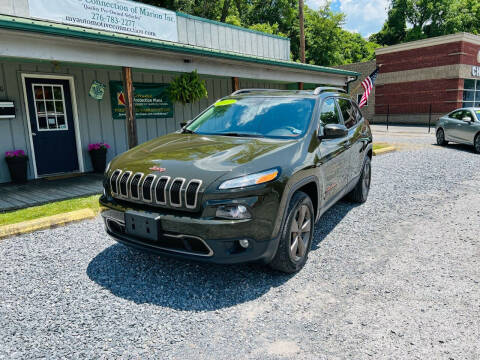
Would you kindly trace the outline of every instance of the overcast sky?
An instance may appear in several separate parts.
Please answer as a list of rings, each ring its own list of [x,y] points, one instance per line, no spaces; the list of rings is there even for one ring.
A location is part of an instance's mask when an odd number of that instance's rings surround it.
[[[346,23],[344,27],[348,30],[358,32],[363,36],[367,37],[374,33],[378,32],[382,27],[387,15],[387,11],[390,1],[388,0],[333,0],[331,4],[332,11],[340,11],[346,14]],[[328,1],[324,0],[305,0],[305,2],[310,8],[317,9]]]

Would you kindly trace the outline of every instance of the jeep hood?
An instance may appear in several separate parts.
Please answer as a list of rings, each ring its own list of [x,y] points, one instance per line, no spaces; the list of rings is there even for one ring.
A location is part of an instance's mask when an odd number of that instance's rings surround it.
[[[134,172],[151,173],[162,176],[181,177],[188,180],[193,178],[202,180],[208,184],[228,173],[230,178],[267,169],[283,164],[293,156],[292,147],[298,145],[297,140],[286,140],[209,135],[185,134],[174,133],[153,140],[139,146],[117,157],[111,164],[110,171],[115,169],[128,170]]]

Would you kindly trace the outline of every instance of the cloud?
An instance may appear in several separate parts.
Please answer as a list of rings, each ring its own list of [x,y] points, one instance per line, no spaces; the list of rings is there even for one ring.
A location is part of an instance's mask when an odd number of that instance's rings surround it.
[[[325,6],[328,1],[326,0],[306,0],[305,3],[310,7],[314,9],[319,9],[317,8],[321,7]]]
[[[380,30],[387,17],[388,8],[390,3],[390,0],[334,0],[331,5],[332,11],[340,11],[346,14],[346,21],[344,28],[350,31],[359,32],[362,36],[366,37]],[[327,2],[323,0],[306,0],[307,5],[316,10]]]

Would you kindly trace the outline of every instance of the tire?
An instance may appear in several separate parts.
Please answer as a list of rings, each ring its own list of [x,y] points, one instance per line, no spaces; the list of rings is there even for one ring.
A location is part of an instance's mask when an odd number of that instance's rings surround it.
[[[480,153],[480,133],[478,134],[477,134],[474,140],[474,148],[477,153]]]
[[[441,146],[445,146],[448,145],[448,141],[445,140],[445,134],[443,129],[438,129],[437,133],[436,134],[437,144]]]
[[[287,209],[286,220],[282,228],[278,247],[275,255],[269,266],[274,269],[286,273],[295,273],[302,269],[307,260],[313,237],[315,220],[313,207],[311,199],[305,193],[298,191],[293,196]],[[304,224],[299,226],[299,221]]]
[[[367,157],[364,163],[361,175],[359,180],[355,187],[347,196],[348,200],[358,203],[362,203],[366,202],[370,190],[371,180],[371,161],[370,157]]]

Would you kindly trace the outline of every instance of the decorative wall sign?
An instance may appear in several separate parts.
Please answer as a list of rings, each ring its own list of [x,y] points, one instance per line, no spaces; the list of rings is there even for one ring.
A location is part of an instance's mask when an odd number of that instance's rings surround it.
[[[143,4],[138,2],[122,0],[29,0],[30,17],[76,26],[91,28],[95,29],[163,40],[178,42],[177,17],[175,12]]]
[[[134,101],[135,106],[136,118],[172,118],[174,114],[173,105],[168,95],[168,84],[133,83],[135,96]],[[124,91],[123,90],[123,83],[119,81],[110,81],[110,87],[112,111],[113,119],[125,119],[126,115]]]
[[[97,81],[93,81],[90,88],[89,95],[93,98],[97,100],[102,100],[104,96],[105,92],[105,85]]]

